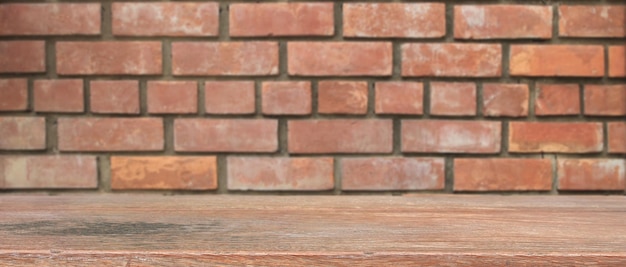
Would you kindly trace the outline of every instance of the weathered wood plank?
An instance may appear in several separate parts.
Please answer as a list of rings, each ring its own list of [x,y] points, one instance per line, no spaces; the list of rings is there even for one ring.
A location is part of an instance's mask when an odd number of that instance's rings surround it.
[[[455,195],[375,196],[192,196],[130,195],[111,194],[107,195],[72,195],[54,196],[32,195],[0,195],[0,266],[134,266],[211,265],[230,266],[253,265],[267,266],[286,265],[300,266],[309,265],[365,266],[396,265],[426,265],[449,266],[483,266],[487,265],[536,266],[557,264],[576,265],[626,266],[626,196],[531,196]]]

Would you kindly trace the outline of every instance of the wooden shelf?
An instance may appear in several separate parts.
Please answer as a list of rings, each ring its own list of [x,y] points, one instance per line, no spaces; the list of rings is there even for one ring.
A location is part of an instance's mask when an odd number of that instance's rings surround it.
[[[418,266],[500,266],[583,265],[626,266],[626,196],[538,196],[450,195],[372,196],[272,196],[204,195],[166,196],[151,194],[71,194],[57,196],[0,194],[0,266],[286,266]]]

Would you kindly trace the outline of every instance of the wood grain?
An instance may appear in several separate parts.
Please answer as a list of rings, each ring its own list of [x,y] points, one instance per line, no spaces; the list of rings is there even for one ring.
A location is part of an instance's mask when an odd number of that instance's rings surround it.
[[[105,194],[101,195],[0,195],[0,266],[313,266],[383,266],[387,265],[454,266],[550,266],[557,265],[626,266],[626,196],[535,196],[456,195],[372,196],[246,196],[220,195],[166,196],[146,194]]]

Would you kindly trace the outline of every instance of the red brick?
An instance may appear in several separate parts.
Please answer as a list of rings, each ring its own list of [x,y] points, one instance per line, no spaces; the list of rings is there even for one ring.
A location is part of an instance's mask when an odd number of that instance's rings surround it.
[[[626,84],[622,84],[618,85],[585,85],[584,90],[584,113],[587,115],[621,116],[626,115]]]
[[[501,74],[502,53],[500,44],[466,44],[450,43],[446,44],[436,43],[413,43],[402,45],[402,76],[428,76],[451,77],[495,77]]]
[[[367,113],[368,95],[368,87],[367,82],[341,81],[320,81],[318,87],[318,112],[324,114],[363,114]]]
[[[38,3],[36,4],[4,4],[0,5],[0,35],[95,35],[100,34],[101,24],[100,10],[101,6],[99,3],[86,3],[82,4],[60,3],[50,3],[48,4]]]
[[[496,153],[500,152],[501,134],[501,123],[493,121],[468,121],[446,120],[403,120],[401,130],[402,152],[408,152],[431,153]]]
[[[107,41],[105,42],[58,42],[56,45],[56,66],[58,74],[67,75],[137,75],[162,74],[162,47],[161,42],[151,41]]]
[[[454,159],[454,191],[547,191],[552,189],[552,164],[550,159],[515,158],[486,158],[482,159],[460,158]]]
[[[288,122],[288,149],[290,153],[299,154],[340,153],[390,153],[392,150],[392,120],[358,120],[336,119],[334,120],[301,120]]]
[[[90,83],[90,103],[91,111],[95,113],[114,114],[139,114],[140,110],[139,101],[139,90],[137,81],[127,80],[97,80]]]
[[[12,117],[2,116],[0,119],[0,150],[42,150],[46,148],[46,134],[45,119],[42,117]]]
[[[560,36],[577,37],[626,37],[626,6],[622,5],[579,5],[575,6],[571,5],[559,5],[559,32]]]
[[[176,151],[189,152],[275,152],[278,148],[278,124],[276,120],[249,119],[176,119],[174,122],[174,145]]]
[[[235,3],[230,5],[229,16],[229,27],[231,36],[329,36],[334,34],[333,3]]]
[[[387,76],[391,75],[392,69],[392,45],[388,42],[288,42],[288,71],[290,75],[303,76]]]
[[[460,82],[432,82],[430,88],[430,113],[434,115],[455,116],[469,116],[476,115],[476,86],[474,83]]]
[[[538,116],[563,115],[573,115],[580,114],[580,99],[579,86],[576,84],[541,84],[537,86],[537,90],[535,104],[535,114]]]
[[[346,3],[343,7],[343,35],[349,37],[389,37],[412,38],[432,38],[443,37],[445,34],[445,5],[442,3]]]
[[[58,121],[58,142],[59,150],[64,151],[160,151],[164,149],[164,138],[163,121],[159,118],[60,118]]]
[[[45,60],[45,41],[0,41],[0,73],[40,73],[46,71]]]
[[[318,158],[287,158],[265,157],[229,157],[227,166],[228,184],[228,190],[257,190],[261,191],[278,190],[299,190],[303,191],[324,190],[330,190],[334,188],[333,159],[328,157]]]
[[[569,77],[575,76],[602,77],[604,74],[604,51],[602,46],[596,45],[512,45],[510,56],[510,74],[516,76],[546,76]]]
[[[375,112],[378,114],[399,114],[416,115],[423,114],[423,84],[416,82],[377,82],[375,86]]]
[[[609,68],[608,73],[609,77],[626,77],[626,46],[609,46],[608,51],[609,56],[608,59],[609,64],[608,67]]]
[[[0,79],[0,111],[24,111],[28,109],[28,100],[27,79],[16,79]]]
[[[198,91],[197,83],[194,81],[150,81],[147,85],[147,105],[148,113],[166,114],[198,113]]]
[[[558,159],[558,190],[616,190],[623,191],[626,187],[626,160],[622,159]]]
[[[7,189],[42,189],[46,188],[50,189],[73,188],[97,188],[98,184],[98,175],[95,156],[74,155],[53,156],[0,156],[0,188]]]
[[[123,36],[214,36],[218,35],[219,4],[215,2],[207,3],[195,3],[191,2],[175,3],[162,3],[151,2],[147,3],[112,3],[112,31],[114,35]]]
[[[34,83],[33,95],[34,93],[34,110],[38,112],[51,112],[74,113],[79,113],[84,112],[84,96],[83,81],[79,79],[67,79],[63,80],[36,80]]]
[[[608,153],[622,153],[626,154],[626,122],[608,122]]]
[[[281,82],[264,82],[262,85],[262,110],[263,114],[272,115],[303,115],[310,114],[312,109],[312,105],[311,82],[283,81]]]
[[[552,37],[552,8],[548,6],[508,5],[458,5],[454,7],[454,37],[460,39],[512,39],[525,38],[548,39]]]
[[[255,91],[254,82],[250,81],[207,81],[205,84],[205,108],[207,113],[212,114],[251,114],[255,112]]]
[[[341,164],[342,190],[366,190],[370,191],[389,190],[440,190],[444,188],[444,182],[445,178],[444,169],[444,160],[441,158],[403,158],[396,157],[392,158],[345,158],[341,160]]]
[[[547,152],[564,153],[583,153],[598,152],[602,151],[603,146],[602,127],[602,123],[588,123],[580,122],[570,123],[548,122],[510,122],[509,131],[509,151],[523,153]]]
[[[163,190],[209,190],[217,188],[217,169],[216,156],[153,156],[131,157],[121,157],[115,156],[111,158],[111,189],[118,190],[150,189]]]
[[[483,95],[482,99],[483,109],[483,115],[490,117],[504,116],[513,117],[522,117],[528,115],[529,97],[529,89],[527,84],[483,84]]]
[[[172,45],[172,67],[174,75],[220,75],[229,76],[244,75],[255,76],[274,75],[278,74],[278,43],[274,42],[174,42]]]

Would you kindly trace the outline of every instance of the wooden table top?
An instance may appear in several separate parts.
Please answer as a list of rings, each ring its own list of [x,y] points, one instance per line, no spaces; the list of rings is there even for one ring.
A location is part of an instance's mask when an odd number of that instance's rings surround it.
[[[0,194],[0,266],[290,266],[417,266],[482,266],[497,265],[524,266],[596,264],[602,266],[626,266],[626,196],[551,196],[529,195],[520,196],[474,195],[346,196],[281,196],[203,195],[166,196],[154,194],[71,194],[55,196]]]

